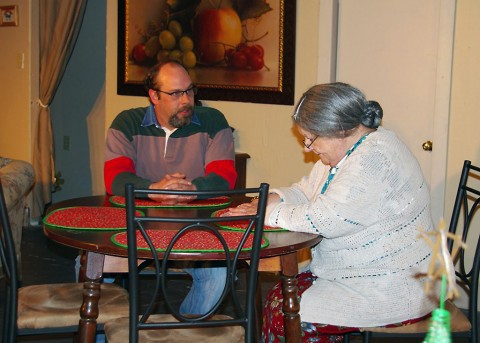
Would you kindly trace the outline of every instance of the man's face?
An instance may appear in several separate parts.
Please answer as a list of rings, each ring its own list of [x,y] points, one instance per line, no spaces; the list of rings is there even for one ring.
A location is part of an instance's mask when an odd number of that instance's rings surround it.
[[[192,87],[192,82],[190,77],[186,71],[182,67],[172,64],[168,64],[163,66],[157,78],[158,91],[152,90],[149,91],[150,98],[155,108],[157,119],[161,125],[170,129],[181,127],[190,123],[193,111],[194,101],[194,96],[193,91],[184,92]]]

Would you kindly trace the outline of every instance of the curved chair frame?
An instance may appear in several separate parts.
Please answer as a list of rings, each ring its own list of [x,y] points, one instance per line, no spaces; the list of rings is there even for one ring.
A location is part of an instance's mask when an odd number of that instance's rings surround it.
[[[262,241],[265,212],[268,195],[268,184],[263,183],[257,188],[238,189],[229,191],[182,191],[137,189],[131,184],[126,184],[127,224],[127,234],[129,261],[130,319],[129,342],[138,342],[139,330],[154,330],[188,328],[199,328],[229,326],[242,326],[245,330],[245,342],[254,342],[256,321],[255,316],[255,299],[260,251]],[[185,315],[178,312],[168,294],[167,284],[169,263],[169,257],[175,244],[184,234],[196,230],[207,231],[213,233],[223,247],[224,260],[227,270],[227,277],[222,295],[210,311],[201,315]],[[257,215],[220,217],[208,217],[174,218],[166,216],[146,216],[136,215],[134,197],[144,197],[149,194],[192,195],[199,197],[206,197],[242,195],[258,195]],[[137,232],[141,233],[148,245],[152,258],[152,267],[155,275],[154,288],[145,310],[140,309],[138,277],[141,273],[137,261],[138,257],[136,236]],[[180,227],[163,254],[163,258],[159,258],[154,244],[147,231],[148,224],[153,222],[165,224],[174,223]],[[245,243],[250,235],[253,235],[253,244],[249,255],[250,265],[247,271],[248,275],[245,303],[240,300],[236,291],[237,268],[241,261],[239,257]],[[225,222],[248,221],[248,225],[239,244],[235,250],[229,250],[226,241],[219,231],[219,227],[215,223],[220,221]],[[159,322],[152,322],[152,315],[161,290],[166,306],[169,311],[177,321]],[[235,317],[217,319],[215,316],[228,294],[234,299]]]
[[[82,302],[83,285],[78,283],[58,284],[45,284],[20,287],[18,264],[15,247],[2,187],[0,182],[0,258],[5,275],[5,307],[1,342],[9,343],[15,342],[17,336],[38,335],[69,333],[74,333],[78,332],[80,316],[80,309]],[[110,285],[102,290],[104,298],[118,299],[115,303],[119,305],[112,310],[106,310],[107,308],[100,303],[99,305],[104,312],[108,313],[107,317],[112,319],[118,316],[126,315],[128,308],[128,293],[120,287],[114,285]],[[38,290],[55,297],[55,303],[62,304],[66,302],[75,304],[75,307],[57,308],[52,306],[50,299],[44,299],[45,306],[36,306],[33,313],[29,310],[19,311],[21,304],[28,304],[28,300],[32,297],[38,297]],[[103,331],[103,323],[97,323],[97,328]],[[43,316],[43,320],[37,320],[38,316]],[[54,294],[60,289],[60,294]],[[78,301],[78,311],[75,309]],[[78,319],[75,318],[78,312]],[[35,317],[33,321],[30,317]]]
[[[452,216],[449,228],[449,232],[456,234],[462,228],[462,242],[476,243],[476,246],[472,244],[469,248],[475,248],[473,261],[467,261],[464,249],[460,250],[457,266],[456,276],[469,291],[469,297],[468,318],[471,324],[470,339],[470,343],[477,343],[479,331],[478,312],[478,298],[480,267],[480,236],[472,237],[473,227],[471,226],[475,213],[479,210],[478,207],[480,203],[480,186],[475,188],[468,183],[469,179],[476,179],[480,184],[480,168],[471,164],[471,161],[467,160],[464,163],[458,188]],[[453,248],[453,241],[449,241],[449,251],[451,252]],[[461,215],[463,216],[463,223],[459,227],[459,223]],[[470,269],[466,266],[471,263]]]

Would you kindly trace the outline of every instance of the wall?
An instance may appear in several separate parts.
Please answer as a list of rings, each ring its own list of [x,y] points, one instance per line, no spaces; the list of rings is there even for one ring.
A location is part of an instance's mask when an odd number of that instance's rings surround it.
[[[447,194],[445,206],[445,213],[451,213],[463,161],[467,159],[480,166],[480,136],[479,132],[480,122],[480,116],[479,112],[480,106],[479,88],[480,76],[480,39],[480,2],[476,0],[459,0],[457,5],[452,85],[452,95],[449,130],[447,180]]]
[[[235,128],[235,144],[237,151],[246,152],[252,157],[247,164],[247,186],[254,186],[263,181],[269,182],[272,187],[287,185],[296,181],[310,170],[312,156],[307,156],[302,153],[302,145],[292,132],[292,122],[290,117],[293,113],[293,106],[214,101],[206,101],[205,105],[217,108],[224,113],[231,126]],[[296,65],[295,102],[305,90],[316,83],[318,44],[317,45],[319,0],[302,0],[297,2]],[[107,50],[106,89],[106,127],[108,127],[113,119],[121,110],[132,107],[149,105],[147,99],[140,97],[122,96],[116,95],[117,49],[117,19],[115,15],[109,15],[107,19]],[[107,13],[113,14],[117,12],[117,0],[107,0]]]
[[[448,143],[448,160],[446,186],[445,216],[448,223],[450,219],[463,161],[467,159],[476,165],[480,165],[480,137],[479,133],[480,123],[479,109],[480,105],[479,89],[480,73],[480,39],[480,2],[476,0],[458,0],[457,5],[453,67],[450,120]],[[480,217],[478,213],[472,225],[474,240],[467,242],[466,259],[471,261],[475,252],[474,248],[477,243],[476,237],[480,236]],[[462,297],[459,302],[466,306],[466,298]]]
[[[31,65],[32,58],[30,46],[31,42],[31,7],[30,0],[0,0],[0,6],[11,5],[18,5],[19,26],[0,27],[0,73],[1,77],[0,88],[0,102],[2,109],[0,116],[0,156],[32,161],[32,143],[31,106],[30,102],[32,89],[31,77],[35,75]]]
[[[0,27],[0,71],[2,78],[0,85],[0,102],[2,106],[0,133],[0,155],[31,161],[34,120],[30,119],[36,108],[35,99],[36,81],[38,73],[35,69],[35,48],[30,49],[31,45],[39,45],[31,36],[30,21],[37,21],[38,11],[31,13],[37,2],[29,0],[0,0],[0,5],[19,5],[19,27]],[[266,179],[274,186],[284,185],[296,180],[310,169],[311,161],[301,152],[301,148],[291,130],[290,116],[294,107],[287,106],[209,101],[208,105],[216,107],[223,111],[232,125],[236,128],[236,146],[238,150],[248,152],[252,157],[248,164],[248,185],[253,185]],[[447,192],[445,206],[446,219],[449,219],[461,166],[463,159],[469,159],[480,165],[480,137],[478,133],[478,110],[480,103],[478,93],[480,42],[477,38],[480,32],[480,2],[473,0],[457,1],[451,111],[448,143]],[[89,144],[92,194],[103,193],[102,174],[102,162],[104,131],[116,114],[124,108],[147,105],[147,101],[142,97],[116,96],[116,76],[117,0],[105,0],[107,4],[107,19],[105,87],[100,89],[86,120],[88,141],[83,140],[81,144]],[[318,54],[316,49],[325,47],[318,44],[317,33],[320,26],[319,37],[324,41],[328,36],[329,28],[318,22],[319,10],[332,10],[324,7],[325,1],[303,0],[298,2],[297,22],[296,87],[295,99],[299,98],[301,92],[316,82],[317,78],[328,83],[330,58],[322,51]],[[88,60],[89,55],[95,56],[97,63],[105,52],[98,46],[93,50],[88,48],[80,53]],[[26,54],[24,69],[18,68],[17,58],[22,52]],[[85,22],[85,27],[97,27],[103,25],[101,18],[96,22]],[[67,132],[59,132],[55,140],[62,142],[62,136]],[[88,86],[82,86],[76,93],[87,91]],[[68,196],[79,196],[74,192]],[[72,165],[79,167],[73,160]]]
[[[104,193],[102,170],[104,150],[104,115],[105,111],[104,94],[105,70],[105,51],[106,1],[88,1],[82,26],[75,46],[64,74],[51,105],[52,131],[53,129],[56,172],[61,172],[62,189],[52,194],[52,201],[56,202],[70,198]]]

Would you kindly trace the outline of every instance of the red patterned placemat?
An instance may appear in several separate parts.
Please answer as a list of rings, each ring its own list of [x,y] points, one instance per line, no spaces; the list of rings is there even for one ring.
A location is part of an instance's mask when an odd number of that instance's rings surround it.
[[[216,225],[217,225],[224,229],[238,231],[246,230],[248,226],[248,222],[246,219],[245,221],[227,222],[229,221],[223,222],[217,222]],[[264,225],[264,232],[286,231],[288,231],[286,229],[277,227],[267,226],[269,225]],[[226,213],[229,209],[227,208],[225,209],[221,209],[214,212],[212,214],[213,217],[219,217],[224,213]]]
[[[213,233],[206,231],[197,230],[190,231],[183,235],[176,243],[171,251],[178,252],[223,252],[224,250],[220,242]],[[173,230],[146,230],[151,239],[157,251],[165,251],[169,243],[177,231]],[[235,250],[241,240],[243,233],[236,231],[222,231],[221,234],[225,239],[230,250]],[[112,242],[117,245],[127,248],[127,235],[125,231],[112,236]],[[148,245],[139,231],[137,231],[137,243],[138,249],[149,250]],[[242,250],[251,250],[252,247],[253,235],[250,234]],[[269,245],[267,238],[262,238],[262,248]]]
[[[91,230],[122,230],[126,229],[126,208],[104,207],[98,207],[80,206],[78,207],[72,207],[62,208],[52,211],[43,219],[43,223],[52,227],[68,229]],[[137,211],[138,215],[143,215],[143,212]]]
[[[182,203],[174,205],[170,205],[162,204],[163,203],[147,199],[136,199],[135,202],[136,207],[141,208],[202,208],[207,208],[225,206],[229,205],[232,201],[230,197],[225,196],[216,197],[207,199],[195,200],[191,202],[187,203]],[[112,196],[108,199],[111,203],[117,206],[125,207],[126,198],[122,196]]]

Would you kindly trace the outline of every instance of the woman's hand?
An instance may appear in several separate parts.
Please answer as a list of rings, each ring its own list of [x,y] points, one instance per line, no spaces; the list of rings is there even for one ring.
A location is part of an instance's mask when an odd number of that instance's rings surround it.
[[[253,198],[251,202],[241,204],[236,207],[232,207],[226,212],[221,215],[223,216],[234,216],[249,215],[253,215],[257,213],[258,202],[258,198]],[[281,202],[280,196],[275,193],[269,193],[267,201],[267,205],[276,204]]]
[[[257,213],[257,204],[258,200],[256,200],[256,199],[251,202],[242,204],[235,207],[230,208],[229,210],[221,215],[222,217],[229,216],[253,215]]]

